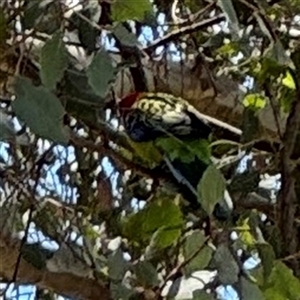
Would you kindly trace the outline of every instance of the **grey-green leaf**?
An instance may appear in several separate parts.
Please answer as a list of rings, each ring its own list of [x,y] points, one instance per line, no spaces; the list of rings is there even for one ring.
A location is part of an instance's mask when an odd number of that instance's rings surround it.
[[[117,281],[121,281],[123,278],[126,271],[127,263],[124,258],[123,255],[123,253],[121,249],[118,249],[113,253],[108,256],[108,271],[109,277],[113,280]]]
[[[114,26],[113,33],[118,40],[119,40],[122,45],[129,47],[133,47],[137,46],[138,42],[136,36],[131,32],[126,29],[122,23],[120,23],[116,25],[118,26]]]
[[[187,276],[191,275],[195,271],[202,270],[207,266],[211,259],[212,255],[212,249],[204,244],[206,240],[205,236],[198,230],[187,236],[184,245],[183,252],[185,259],[188,263],[185,266],[185,275]]]
[[[68,142],[68,135],[63,125],[63,117],[65,113],[63,106],[57,97],[44,87],[40,86],[39,87],[33,86],[28,78],[18,77],[15,86],[16,100],[11,104],[17,116],[27,124],[34,133],[43,138],[49,139],[58,143],[65,144]]]
[[[217,268],[219,276],[220,281],[225,285],[232,284],[236,283],[238,281],[239,267],[233,256],[229,250],[225,245],[221,244],[217,249],[213,258],[213,263],[216,268]]]
[[[190,235],[188,235],[185,241],[184,246],[184,255],[185,259],[189,259],[193,256],[194,256],[196,252],[198,252],[201,247],[202,247],[206,240],[205,236],[202,234],[200,230],[196,230]]]
[[[222,174],[214,165],[210,165],[206,170],[203,175],[198,185],[197,190],[198,188],[198,193],[202,207],[206,211],[208,215],[211,215],[213,211],[216,204],[223,199],[226,187],[226,183],[224,178]]]
[[[257,244],[257,247],[263,268],[263,275],[266,283],[272,271],[274,265],[275,257],[275,253],[271,245],[266,243],[259,243],[261,244]]]
[[[240,283],[242,284],[240,285],[241,291],[241,299],[246,300],[265,300],[265,298],[262,292],[257,285],[253,283],[246,279],[247,278],[242,277]]]
[[[68,65],[68,61],[67,50],[64,43],[62,39],[62,33],[59,31],[53,35],[51,39],[46,42],[41,51],[41,57],[40,61],[41,67],[40,73],[42,82],[45,86],[51,90],[55,88],[57,83],[61,80]]]
[[[14,139],[14,138],[16,134],[13,127],[11,125],[8,118],[9,116],[0,110],[0,141],[6,141],[4,140]]]
[[[106,96],[108,89],[110,83],[114,81],[115,75],[115,69],[110,58],[108,53],[104,50],[97,53],[87,70],[88,81],[93,90],[96,94],[102,98]]]
[[[136,273],[137,280],[143,287],[148,288],[155,287],[159,282],[158,278],[158,274],[156,270],[152,264],[150,262],[146,261],[139,261],[134,267],[135,275]]]
[[[41,5],[40,1],[30,1],[32,2],[28,2],[23,11],[23,16],[21,20],[22,26],[25,29],[32,29],[35,25],[37,23],[42,19],[43,15],[45,12],[41,6]]]

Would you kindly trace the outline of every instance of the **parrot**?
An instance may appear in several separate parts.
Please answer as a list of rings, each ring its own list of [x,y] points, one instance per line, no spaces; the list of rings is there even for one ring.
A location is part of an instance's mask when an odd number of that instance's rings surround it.
[[[131,140],[137,143],[154,142],[161,146],[167,144],[161,141],[168,139],[174,139],[163,149],[168,167],[179,187],[179,191],[187,201],[191,203],[196,209],[200,206],[197,194],[197,186],[206,169],[212,162],[206,155],[202,156],[197,149],[200,141],[207,141],[213,133],[213,128],[217,126],[225,128],[237,134],[241,134],[238,129],[213,118],[200,113],[197,109],[184,99],[167,93],[159,92],[135,92],[127,95],[120,100],[117,105],[120,119],[126,133]],[[221,219],[225,212],[225,220],[227,217],[227,207],[226,212],[217,205],[214,214],[218,214]],[[185,158],[186,153],[183,149],[185,146],[191,153]],[[232,209],[232,202],[226,206]]]
[[[169,133],[177,137],[182,137],[187,136],[196,138],[197,136],[206,139],[210,135],[211,129],[206,120],[198,118],[195,114],[195,108],[182,98],[165,93],[132,93],[122,99],[119,103],[119,110],[126,132],[133,141],[140,142],[144,142],[151,141],[157,138],[164,136]]]

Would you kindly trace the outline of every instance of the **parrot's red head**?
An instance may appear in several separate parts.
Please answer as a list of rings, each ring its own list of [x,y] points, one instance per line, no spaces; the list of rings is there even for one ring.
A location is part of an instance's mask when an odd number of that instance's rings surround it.
[[[131,108],[134,103],[135,103],[141,98],[142,94],[143,93],[136,92],[134,92],[130,94],[121,99],[121,100],[118,104],[119,109],[123,111],[125,111]]]

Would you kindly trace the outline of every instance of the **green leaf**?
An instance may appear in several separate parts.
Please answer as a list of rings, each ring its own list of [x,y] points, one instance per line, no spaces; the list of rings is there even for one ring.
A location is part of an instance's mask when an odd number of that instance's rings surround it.
[[[200,230],[197,230],[192,233],[193,234],[188,235],[185,241],[184,246],[183,252],[185,259],[189,259],[203,246],[206,241],[206,238]]]
[[[190,151],[194,153],[202,162],[209,164],[211,161],[211,149],[208,141],[204,139],[196,139],[189,142],[188,141],[187,145]]]
[[[25,8],[23,17],[21,20],[23,30],[24,29],[30,29],[30,30],[34,28],[37,32],[42,32],[48,34],[46,35],[51,35],[61,28],[61,17],[58,11],[61,11],[61,7],[59,1],[44,1],[42,4],[42,1],[26,1],[25,7],[22,6],[22,8]]]
[[[64,108],[57,97],[42,86],[34,87],[28,78],[18,77],[15,86],[16,100],[11,104],[17,116],[27,124],[33,132],[43,138],[49,139],[59,143],[66,144],[69,138],[67,133],[63,127],[63,117],[65,113]]]
[[[96,94],[102,98],[105,98],[110,84],[114,79],[115,77],[115,68],[113,67],[111,59],[109,55],[105,50],[102,50],[97,53],[92,62],[89,66],[87,70],[88,81],[90,85]]]
[[[222,45],[221,47],[217,49],[217,53],[218,53],[224,56],[229,57],[230,57],[238,53],[239,49],[237,43],[231,41],[227,44]]]
[[[68,100],[75,102],[79,102],[81,104],[86,106],[91,109],[95,110],[95,107],[99,109],[103,109],[104,105],[103,101],[99,101],[99,96],[96,95],[91,87],[88,82],[88,78],[85,72],[81,72],[77,70],[73,69],[67,69],[65,77],[65,84],[63,87],[63,92],[67,98],[69,96]]]
[[[128,138],[128,142],[134,151],[134,154],[138,156],[142,161],[150,164],[150,167],[154,167],[159,165],[162,162],[163,158],[159,151],[152,142],[147,142],[137,143]]]
[[[186,276],[190,275],[194,272],[203,269],[207,266],[210,261],[212,257],[212,249],[204,244],[207,238],[198,230],[187,236],[184,244],[183,253],[185,260],[189,262],[184,266]]]
[[[292,270],[288,268],[285,264],[280,261],[276,261],[272,272],[270,276],[267,283],[261,287],[266,300],[287,300],[285,299],[294,300],[299,300],[300,280],[293,275]]]
[[[247,278],[242,277],[240,283],[241,295],[241,299],[246,300],[265,300],[265,298],[262,292],[257,285],[253,283],[246,279]],[[275,300],[276,298],[276,297],[272,299]]]
[[[267,102],[266,98],[260,94],[256,93],[252,94],[249,94],[244,97],[243,103],[245,107],[248,107],[253,108],[256,110],[258,110],[263,108],[266,106],[266,102]]]
[[[78,37],[83,47],[90,53],[94,51],[95,51],[96,47],[97,40],[99,37],[99,30],[85,20],[80,17],[76,14],[75,13],[72,17],[74,18],[74,24],[75,22],[77,29],[78,27]],[[98,12],[96,7],[93,6],[95,5],[87,5],[91,7],[85,9],[81,11],[81,14],[88,19],[91,20],[95,21],[95,16]]]
[[[285,76],[282,80],[282,84],[290,89],[294,90],[296,89],[296,85],[294,80],[290,72],[288,71],[287,71]]]
[[[239,23],[237,15],[235,9],[231,0],[218,0],[218,4],[223,11],[229,23],[229,25],[232,29],[235,34],[237,35],[239,30]]]
[[[251,229],[249,223],[249,218],[247,218],[240,221],[239,222],[239,226],[236,226],[234,229],[239,232],[239,237],[242,242],[247,246],[251,248],[252,247],[253,247],[256,241],[251,232]]]
[[[205,171],[197,187],[198,193],[202,207],[206,211],[208,215],[211,215],[214,209],[215,205],[223,199],[226,187],[226,183],[224,178],[222,174],[214,165],[210,165]]]
[[[67,51],[64,43],[62,39],[63,36],[60,30],[53,35],[51,39],[46,42],[41,51],[41,56],[40,60],[41,68],[40,73],[42,82],[45,86],[51,90],[55,88],[57,83],[63,78],[64,72],[68,65],[68,60]]]
[[[125,22],[123,21],[133,20],[142,21],[144,18],[146,13],[152,12],[152,6],[149,0],[141,0],[137,1],[133,0],[117,0],[113,2],[112,7],[112,17],[114,21]]]
[[[220,244],[217,249],[213,257],[213,265],[217,268],[218,272],[219,278],[222,284],[226,285],[229,284],[233,284],[237,282],[239,273],[240,272],[239,267],[233,256],[229,250],[225,245],[221,244]]]
[[[23,13],[22,23],[22,27],[25,29],[32,29],[38,20],[40,20],[45,11],[41,8],[40,3],[39,1],[28,1],[25,9]]]
[[[134,271],[137,278],[138,283],[142,286],[146,288],[152,288],[158,285],[159,284],[158,275],[157,271],[151,263],[147,261],[139,261],[134,267]]]
[[[150,232],[164,226],[167,227],[174,227],[182,225],[183,219],[182,213],[179,207],[172,201],[168,199],[162,199],[151,204],[148,208],[144,210],[145,216],[144,220],[143,229],[146,232]]]
[[[201,139],[196,139],[189,141],[182,142],[182,141],[177,139],[173,137],[168,137],[166,138],[161,138],[156,141],[157,146],[164,150],[164,151],[172,161],[178,159],[185,163],[189,163],[195,160],[195,157],[197,157],[202,161],[206,163],[210,163],[211,152],[208,141]]]
[[[115,36],[120,42],[123,45],[129,47],[134,47],[138,45],[138,41],[136,35],[135,36],[132,32],[128,31],[122,23],[118,23],[114,28],[113,31],[112,31]]]
[[[178,158],[183,162],[185,163],[189,163],[193,161],[194,160],[194,156],[185,145],[180,141],[173,137],[169,137],[167,138],[161,138],[156,141],[156,145],[162,149],[167,154],[170,159],[170,160],[174,160]]]
[[[129,237],[136,241],[146,241],[150,239],[154,232],[161,228],[160,232],[156,235],[161,235],[166,234],[168,238],[170,234],[172,238],[179,232],[183,221],[183,217],[180,208],[169,199],[161,199],[152,202],[143,210],[131,216],[127,220],[124,225],[124,234]],[[159,236],[157,237],[161,239],[163,237]],[[173,229],[176,232],[172,232]]]
[[[261,243],[256,245],[259,255],[263,269],[263,274],[265,282],[267,282],[267,280],[269,277],[272,271],[274,265],[275,259],[275,254],[273,249],[271,245],[266,243]]]
[[[123,252],[120,248],[108,256],[107,264],[108,266],[108,274],[110,278],[111,279],[117,281],[121,281],[123,278],[127,269],[127,265],[128,265],[124,258],[123,253]]]
[[[10,123],[8,118],[10,117],[6,114],[0,109],[0,141],[4,141],[12,139],[13,141],[16,135],[16,134],[13,127]]]
[[[163,249],[172,245],[181,235],[181,229],[178,229],[168,228],[164,226],[158,229],[153,235],[150,241],[150,245],[151,251]]]

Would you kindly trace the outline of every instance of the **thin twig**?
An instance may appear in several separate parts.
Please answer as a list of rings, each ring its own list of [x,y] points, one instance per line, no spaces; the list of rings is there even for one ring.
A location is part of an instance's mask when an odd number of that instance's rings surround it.
[[[215,3],[217,2],[212,2],[207,5],[207,6],[195,13],[188,16],[188,18],[184,19],[181,18],[176,16],[176,11],[178,3],[178,1],[177,0],[173,2],[173,3],[171,11],[172,19],[176,21],[172,24],[176,26],[181,25],[186,25],[196,21],[200,16],[204,14],[210,9],[217,4]]]
[[[22,250],[24,246],[26,243],[29,233],[30,224],[33,218],[33,214],[35,206],[33,202],[30,206],[28,219],[22,240],[21,239],[20,247],[17,259],[16,265],[14,269],[14,271],[11,282],[16,282],[21,261],[22,255]],[[55,145],[53,143],[52,146],[46,151],[45,151],[41,157],[32,168],[32,178],[36,180],[35,181],[32,191],[32,199],[34,199],[34,195],[36,192],[38,185],[39,178],[47,156],[53,149]]]
[[[144,51],[148,54],[149,54],[154,51],[157,47],[167,44],[167,43],[177,39],[179,36],[195,32],[195,31],[203,29],[218,23],[225,20],[225,16],[224,14],[220,14],[216,16],[190,25],[182,27],[180,29],[172,31],[161,38],[158,39],[154,41],[149,45],[143,48]]]
[[[291,255],[289,255],[281,259],[283,261],[287,261],[291,260],[298,259],[300,258],[300,251]]]
[[[207,241],[210,239],[210,236],[208,236],[203,243],[202,246],[197,249],[190,257],[186,259],[181,263],[174,268],[168,275],[161,286],[160,289],[162,291],[166,285],[169,280],[171,280],[174,275],[175,275],[185,266],[201,252],[206,245]]]

